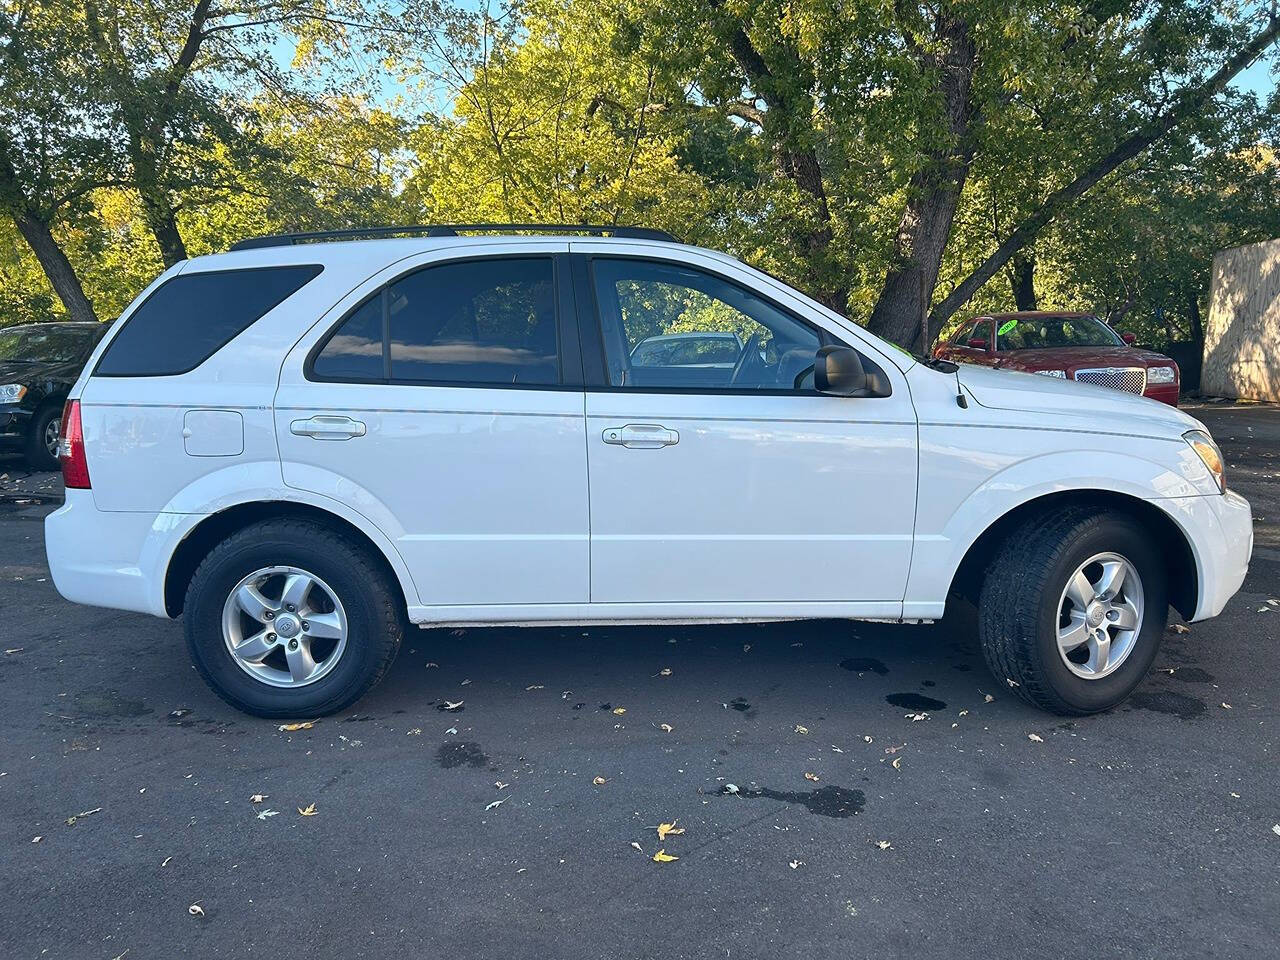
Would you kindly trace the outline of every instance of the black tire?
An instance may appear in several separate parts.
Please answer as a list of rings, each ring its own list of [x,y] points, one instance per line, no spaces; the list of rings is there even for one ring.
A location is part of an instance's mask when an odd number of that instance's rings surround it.
[[[236,532],[213,548],[199,565],[188,588],[184,606],[185,636],[194,665],[213,691],[226,702],[244,712],[265,718],[308,718],[330,714],[345,709],[369,691],[385,674],[398,652],[406,624],[406,611],[383,561],[324,524],[306,520],[284,519],[261,522]],[[222,631],[223,608],[233,588],[245,577],[259,569],[276,566],[297,566],[321,578],[339,596],[346,613],[348,628],[346,647],[335,666],[318,680],[300,687],[274,687],[255,678],[239,665],[228,649]]]
[[[1014,532],[1003,545],[986,572],[979,603],[979,636],[987,664],[1001,686],[1044,710],[1063,715],[1084,715],[1108,710],[1123,702],[1144,679],[1155,657],[1168,620],[1168,586],[1164,563],[1149,534],[1131,516],[1070,506],[1033,519]],[[1057,645],[1059,605],[1068,578],[1088,559],[1106,551],[1120,554],[1136,568],[1144,595],[1144,611],[1141,626],[1130,654],[1113,673],[1093,680],[1078,676],[1066,667]]]
[[[47,405],[39,409],[32,417],[24,444],[24,458],[32,469],[42,471],[56,470],[60,467],[57,456],[49,451],[45,444],[45,435],[50,426],[56,422],[60,423],[63,408],[59,405]]]

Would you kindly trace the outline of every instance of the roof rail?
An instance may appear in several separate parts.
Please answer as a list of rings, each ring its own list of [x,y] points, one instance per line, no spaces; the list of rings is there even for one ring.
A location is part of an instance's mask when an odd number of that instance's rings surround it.
[[[644,227],[579,224],[512,224],[483,223],[471,224],[405,225],[269,235],[244,239],[232,245],[229,250],[234,251],[282,246],[321,241],[374,239],[402,236],[455,237],[463,233],[505,232],[578,233],[596,236],[609,235],[620,238],[678,242],[675,237],[664,231]]]

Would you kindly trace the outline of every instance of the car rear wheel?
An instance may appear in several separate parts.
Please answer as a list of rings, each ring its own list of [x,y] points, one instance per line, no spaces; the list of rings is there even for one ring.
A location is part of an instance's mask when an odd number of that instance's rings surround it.
[[[235,533],[214,548],[195,571],[185,603],[185,633],[194,665],[216,694],[238,709],[259,716],[275,718],[318,716],[340,711],[361,697],[382,678],[397,653],[404,630],[404,610],[384,565],[366,550],[322,524],[304,520],[278,520],[259,523]]]
[[[55,470],[59,467],[58,454],[58,446],[61,423],[62,407],[50,405],[40,409],[32,418],[27,435],[24,450],[25,459],[32,468],[38,470]]]
[[[1078,715],[1103,711],[1118,705],[1142,682],[1154,659],[1168,619],[1167,579],[1161,557],[1140,524],[1124,514],[1071,507],[1033,519],[1009,537],[988,569],[979,604],[979,634],[987,663],[995,676],[1022,698],[1055,714]]]

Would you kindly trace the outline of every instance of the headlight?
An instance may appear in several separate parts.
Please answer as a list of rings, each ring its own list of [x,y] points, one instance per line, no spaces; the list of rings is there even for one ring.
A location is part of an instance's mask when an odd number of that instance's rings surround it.
[[[1196,453],[1214,478],[1221,492],[1225,494],[1226,488],[1224,463],[1220,450],[1212,438],[1206,431],[1192,430],[1182,436]]]
[[[1169,366],[1153,367],[1147,369],[1147,382],[1150,384],[1166,384],[1175,382],[1176,378],[1176,373],[1174,368]]]
[[[26,387],[20,384],[8,384],[4,385],[0,385],[0,403],[18,403],[23,397],[27,391]]]
[[[1054,378],[1065,379],[1067,378],[1065,370],[1040,370],[1035,372],[1036,374]]]

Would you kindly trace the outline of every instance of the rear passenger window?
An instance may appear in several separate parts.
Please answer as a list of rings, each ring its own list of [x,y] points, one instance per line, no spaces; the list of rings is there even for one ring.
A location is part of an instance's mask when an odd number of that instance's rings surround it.
[[[350,314],[323,344],[312,363],[312,373],[320,379],[373,380],[407,383],[486,385],[556,385],[560,378],[553,266],[551,258],[496,258],[431,266],[400,278]]]
[[[182,274],[163,283],[133,313],[108,346],[94,373],[100,376],[156,376],[184,374],[196,368],[225,345],[323,271],[320,265],[294,265],[288,266]]]

